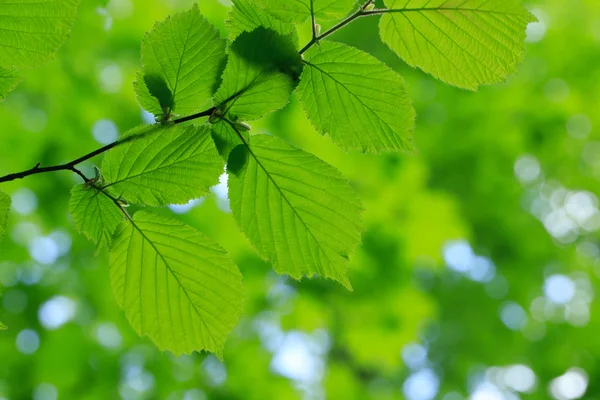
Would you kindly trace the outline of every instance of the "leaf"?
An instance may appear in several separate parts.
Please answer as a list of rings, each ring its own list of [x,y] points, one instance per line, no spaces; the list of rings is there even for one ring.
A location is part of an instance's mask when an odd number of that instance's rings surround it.
[[[71,192],[70,204],[69,208],[77,230],[95,243],[98,251],[104,247],[109,247],[115,230],[124,219],[124,217],[122,213],[109,197],[93,186],[84,184],[75,186]]]
[[[11,203],[11,197],[5,193],[0,191],[0,243],[3,238],[6,230]]]
[[[329,134],[334,142],[343,149],[374,153],[386,151],[412,150],[411,135],[414,125],[415,113],[404,79],[384,64],[372,56],[360,50],[338,43],[324,41],[305,53],[305,61],[306,67],[297,90],[302,105],[309,119],[321,134]]]
[[[346,272],[348,259],[360,242],[362,227],[361,215],[362,206],[357,195],[340,172],[311,154],[295,148],[279,139],[265,135],[255,135],[250,138],[250,149],[240,145],[231,153],[228,164],[228,174],[229,196],[233,215],[237,223],[261,257],[271,261],[275,270],[280,274],[285,273],[296,279],[317,274],[338,281],[347,288],[351,287]]]
[[[138,74],[134,87],[140,104],[149,111],[166,119],[173,113],[180,115],[188,115],[207,108],[211,103],[211,98],[218,85],[226,60],[225,41],[221,39],[218,30],[201,15],[198,7],[195,3],[189,11],[178,13],[155,25],[142,41],[142,73]]]
[[[288,103],[290,95],[296,86],[302,67],[301,59],[295,47],[290,38],[279,35],[273,31],[260,27],[251,32],[242,33],[231,45],[228,63],[223,75],[222,84],[215,95],[214,100],[223,114],[229,116],[233,119],[250,120],[258,119],[271,112],[281,108]]]
[[[8,69],[0,67],[0,101],[4,100],[11,91],[15,89],[15,88],[21,80],[22,78],[17,71],[12,69]]]
[[[233,149],[242,143],[242,142],[238,135],[231,125],[223,120],[220,120],[211,125],[212,131],[212,136],[219,153],[226,162],[229,156],[229,155]],[[249,136],[247,132],[239,131],[243,136],[245,140],[249,140]]]
[[[139,137],[109,151],[103,160],[102,169],[107,183],[106,187],[117,197],[121,197],[133,203],[157,206],[172,204],[184,204],[207,193],[210,187],[218,183],[218,178],[223,172],[224,164],[212,140],[209,127],[172,125],[160,126],[155,125],[136,128],[127,135],[139,135]]]
[[[354,9],[358,9],[358,2],[355,0],[290,0],[286,1],[278,0],[260,0],[265,9],[274,16],[284,21],[298,23],[303,23],[314,13],[316,20],[328,20],[339,19],[347,15]]]
[[[295,46],[298,47],[299,40],[296,27],[292,24],[283,22],[271,16],[260,7],[257,0],[233,0],[233,5],[226,23],[229,31],[229,40],[233,42],[242,32],[250,32],[261,26],[274,31],[283,36],[290,36]]]
[[[213,352],[222,357],[225,339],[237,323],[241,313],[244,294],[240,272],[226,252],[218,245],[196,230],[176,220],[144,211],[138,211],[132,221],[123,222],[117,230],[110,254],[110,278],[117,302],[126,314],[135,331],[140,335],[146,335],[162,350],[168,350],[177,355],[204,350]]]
[[[478,86],[501,82],[514,71],[523,58],[526,25],[536,19],[516,0],[407,0],[385,0],[386,6],[390,9],[380,20],[380,35],[383,41],[408,64],[418,68],[449,84],[465,89],[476,90]]]
[[[1,11],[0,20],[0,67],[9,68],[23,68],[39,66],[50,60],[55,52],[67,38],[77,15],[78,0],[29,0],[25,1],[3,0],[0,4]]]

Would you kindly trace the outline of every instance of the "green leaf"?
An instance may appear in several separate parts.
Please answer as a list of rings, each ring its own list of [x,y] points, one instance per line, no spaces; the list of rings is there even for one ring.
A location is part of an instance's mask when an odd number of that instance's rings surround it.
[[[119,224],[123,221],[124,215],[109,197],[96,188],[90,185],[83,184],[75,186],[71,191],[70,206],[70,211],[77,229],[81,233],[96,244],[98,250],[104,247],[109,247],[114,233]]]
[[[226,58],[225,50],[226,46],[217,29],[202,16],[196,3],[189,11],[178,13],[155,25],[142,41],[142,73],[138,74],[134,87],[140,104],[146,110],[166,119],[173,113],[180,115],[192,114],[210,106],[212,96],[219,84]]]
[[[218,178],[223,172],[224,164],[212,140],[209,127],[172,125],[162,126],[155,125],[136,128],[127,134],[140,136],[109,151],[103,160],[102,171],[107,182],[105,186],[117,197],[121,197],[133,203],[157,206],[172,204],[184,204],[207,193],[210,187],[218,183]]]
[[[15,89],[15,88],[21,80],[22,78],[17,71],[12,69],[8,69],[0,67],[0,101],[4,100],[11,91]]]
[[[271,112],[281,108],[288,103],[290,95],[296,86],[302,67],[301,59],[294,44],[289,37],[282,36],[273,31],[260,27],[251,32],[242,33],[231,45],[227,66],[223,75],[223,81],[214,98],[215,102],[223,114],[229,116],[233,119],[250,120],[258,119]]]
[[[258,135],[250,137],[250,150],[245,146],[239,146],[231,153],[228,164],[228,174],[229,196],[233,215],[239,226],[261,257],[271,261],[275,270],[299,279],[303,276],[311,277],[316,274],[339,281],[347,288],[351,287],[346,271],[348,259],[360,242],[362,227],[361,215],[362,207],[358,196],[341,173],[315,156],[293,147],[277,138],[265,135]]]
[[[274,16],[284,21],[298,23],[303,23],[314,13],[316,20],[328,20],[339,19],[347,15],[352,11],[358,8],[358,2],[355,0],[290,0],[286,1],[278,0],[260,0],[265,9]]]
[[[344,150],[355,150],[374,153],[385,151],[412,150],[411,135],[414,125],[415,113],[404,79],[384,64],[369,54],[343,44],[324,41],[305,52],[305,62],[306,66],[297,91],[304,110],[312,123],[321,134],[329,134],[334,142]]]
[[[212,131],[212,136],[219,153],[226,162],[229,156],[229,155],[233,149],[242,143],[241,140],[236,132],[230,124],[223,120],[220,120],[211,125]],[[237,131],[243,136],[245,140],[249,140],[249,135],[247,131]]]
[[[11,202],[11,197],[5,193],[0,191],[0,241],[2,241],[6,230]]]
[[[229,31],[229,40],[233,42],[242,32],[250,32],[259,27],[263,27],[274,31],[283,36],[290,36],[297,48],[299,40],[295,25],[283,22],[271,16],[260,7],[256,0],[233,0],[233,5],[226,23]]]
[[[5,0],[0,2],[0,67],[11,68],[24,68],[38,66],[50,60],[53,54],[63,43],[67,38],[77,15],[78,0],[37,0],[17,1]]]
[[[225,339],[237,323],[241,313],[244,294],[240,273],[228,254],[218,245],[196,230],[176,220],[144,211],[136,212],[132,221],[122,222],[115,235],[110,255],[110,278],[117,302],[124,311],[138,335],[146,335],[162,350],[168,350],[177,355],[204,350],[213,352],[222,357]]]
[[[519,0],[465,0],[461,1],[439,0],[385,0],[385,4],[390,10],[380,19],[380,34],[383,41],[408,64],[418,68],[449,84],[466,89],[475,90],[481,85],[503,82],[514,71],[523,58],[526,25],[536,19],[521,5]]]

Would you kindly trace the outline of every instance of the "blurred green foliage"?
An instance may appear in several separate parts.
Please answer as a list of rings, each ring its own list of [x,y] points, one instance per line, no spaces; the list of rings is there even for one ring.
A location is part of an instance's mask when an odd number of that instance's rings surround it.
[[[273,132],[339,168],[358,189],[366,208],[364,242],[349,267],[353,293],[324,279],[293,281],[274,274],[269,265],[259,260],[234,224],[221,185],[203,200],[193,203],[180,218],[225,246],[241,269],[248,296],[242,321],[227,342],[224,363],[203,354],[179,357],[158,351],[147,339],[139,339],[116,304],[109,282],[107,253],[95,258],[93,245],[77,233],[68,213],[68,195],[77,178],[69,173],[46,174],[2,185],[2,190],[12,195],[13,205],[6,237],[0,250],[0,318],[9,328],[0,332],[0,398],[13,399],[407,399],[412,400],[600,398],[600,351],[597,289],[600,270],[598,195],[600,188],[600,138],[597,134],[600,81],[600,4],[597,0],[549,0],[527,3],[541,22],[529,27],[526,60],[509,82],[472,93],[446,86],[402,63],[377,37],[377,18],[365,18],[331,37],[374,54],[408,79],[417,110],[416,153],[375,156],[345,153],[312,129],[295,98],[286,108],[255,124],[256,132]],[[0,174],[64,162],[93,149],[144,121],[131,85],[139,65],[140,41],[156,20],[192,5],[192,0],[91,0],[82,2],[71,37],[52,63],[23,73],[25,79],[0,107]],[[199,0],[200,10],[226,36],[227,1]],[[310,39],[310,26],[304,25],[299,43]],[[85,171],[93,176],[93,163],[88,163]]]

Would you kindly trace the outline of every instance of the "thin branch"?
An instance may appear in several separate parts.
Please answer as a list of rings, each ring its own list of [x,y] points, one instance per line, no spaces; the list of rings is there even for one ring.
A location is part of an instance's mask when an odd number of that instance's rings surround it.
[[[216,107],[212,107],[212,108],[202,112],[177,119],[176,118],[173,122],[174,124],[178,124],[192,120],[203,117],[211,116],[216,110],[217,109]]]
[[[153,132],[153,129],[138,135],[132,135],[125,138],[109,144],[67,163],[46,167],[40,167],[40,163],[37,163],[33,168],[17,173],[9,174],[0,178],[0,183],[12,181],[24,178],[33,175],[58,171],[71,171],[82,177],[86,182],[89,181],[82,173],[74,168],[77,165],[106,152],[116,147],[149,134]],[[178,124],[199,118],[209,116],[213,114],[216,109],[217,108],[213,107],[210,109],[202,112],[178,119],[173,121],[173,124]],[[160,125],[156,125],[158,128]]]
[[[347,25],[358,18],[366,15],[370,15],[373,13],[365,11],[366,6],[367,8],[371,3],[373,1],[369,1],[355,13],[331,28],[322,34],[314,37],[299,51],[300,56],[315,44]]]

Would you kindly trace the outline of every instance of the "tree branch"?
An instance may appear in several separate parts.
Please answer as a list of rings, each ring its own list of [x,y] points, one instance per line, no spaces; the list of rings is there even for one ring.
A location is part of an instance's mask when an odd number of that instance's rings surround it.
[[[316,35],[313,31],[313,37],[299,52],[300,56],[316,43],[334,33],[340,29],[347,25],[356,19],[364,16],[381,14],[381,12],[366,11],[367,8],[372,4],[374,0],[368,0],[364,5],[360,7],[358,11],[320,35]],[[311,16],[314,20],[314,15],[311,9]],[[312,26],[315,26],[314,21]]]
[[[21,172],[9,174],[0,178],[0,183],[12,181],[24,178],[33,175],[58,171],[70,171],[79,175],[86,183],[90,180],[80,171],[74,167],[83,162],[95,157],[108,151],[111,149],[131,141],[152,132],[152,131],[141,134],[129,136],[121,140],[109,144],[67,163],[48,167],[40,167],[40,163],[36,164],[33,168]],[[205,111],[178,119],[174,120],[172,124],[178,124],[203,117],[212,115],[217,107],[213,107]]]

